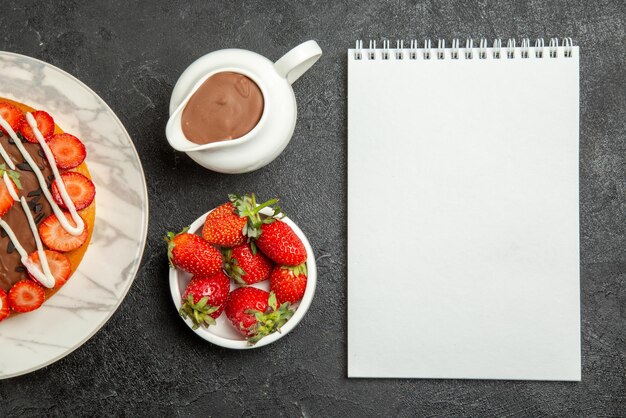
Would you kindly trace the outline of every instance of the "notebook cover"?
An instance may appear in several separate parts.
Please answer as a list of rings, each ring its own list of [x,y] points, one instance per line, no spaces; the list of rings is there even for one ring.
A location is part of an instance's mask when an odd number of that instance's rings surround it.
[[[515,59],[494,58],[489,48],[486,59],[466,58],[462,52],[457,59],[450,59],[451,49],[445,50],[445,59],[398,59],[392,52],[387,59],[354,59],[355,49],[348,52],[348,377],[452,378],[493,379],[581,380],[580,361],[578,132],[579,102],[578,47],[574,47],[570,58],[558,47],[558,57],[535,57],[532,47],[530,58],[521,59],[519,47]]]

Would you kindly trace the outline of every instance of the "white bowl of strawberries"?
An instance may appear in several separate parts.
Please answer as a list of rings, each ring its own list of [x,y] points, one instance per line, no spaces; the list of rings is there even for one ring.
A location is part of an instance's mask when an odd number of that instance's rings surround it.
[[[181,317],[194,332],[207,341],[230,349],[250,349],[270,344],[290,332],[300,321],[309,309],[315,291],[317,274],[314,255],[310,244],[300,228],[282,213],[275,199],[257,205],[255,195],[241,196],[229,195],[230,201],[206,213],[179,234],[168,233],[165,239],[168,244],[168,256],[171,266],[169,277],[172,299]]]

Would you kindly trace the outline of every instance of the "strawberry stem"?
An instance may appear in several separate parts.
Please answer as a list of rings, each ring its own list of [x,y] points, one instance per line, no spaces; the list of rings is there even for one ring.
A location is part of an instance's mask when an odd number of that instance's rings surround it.
[[[278,199],[274,198],[275,199],[271,199],[265,202],[260,205],[256,206],[256,207],[254,211],[255,214],[258,214],[263,208],[274,205],[274,204],[278,203]],[[254,194],[252,194],[253,200],[254,200]],[[256,205],[256,201],[254,201],[254,204]]]
[[[243,230],[243,234],[248,237],[248,242],[252,243],[254,239],[258,238],[261,234],[261,226],[272,222],[279,218],[282,209],[277,205],[278,199],[274,198],[260,204],[258,204],[254,193],[242,195],[229,194],[229,198],[235,207],[237,215],[248,218]],[[267,207],[273,208],[273,214],[269,216],[263,215],[262,218],[260,211]],[[256,255],[256,248],[254,245],[252,251]]]
[[[194,303],[194,296],[189,293],[187,300],[184,300],[179,311],[180,315],[185,319],[190,318],[193,324],[192,329],[196,329],[201,326],[207,328],[211,325],[215,325],[216,321],[211,315],[217,311],[220,307],[215,307],[208,304],[208,297],[204,297],[199,300],[198,303]]]
[[[248,285],[242,277],[247,274],[244,269],[239,266],[237,261],[238,260],[232,257],[232,249],[228,248],[223,248],[222,252],[224,260],[223,265],[223,269],[226,275],[234,280],[238,284],[242,286]]]
[[[274,292],[270,292],[270,295],[268,299],[268,308],[265,313],[257,310],[248,310],[247,313],[255,316],[256,323],[250,327],[251,336],[247,340],[249,345],[254,345],[264,337],[275,332],[280,332],[281,328],[294,314],[294,310],[290,308],[290,303],[286,302],[278,306],[276,297]]]

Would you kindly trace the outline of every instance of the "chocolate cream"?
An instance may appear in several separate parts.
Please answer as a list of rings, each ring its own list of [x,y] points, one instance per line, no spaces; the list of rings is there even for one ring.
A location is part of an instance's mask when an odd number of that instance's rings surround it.
[[[8,135],[0,133],[0,142],[16,165],[16,171],[20,173],[19,179],[23,188],[18,191],[18,196],[25,196],[34,219],[38,226],[52,211],[50,205],[41,191],[37,178],[23,158],[17,146],[13,144]],[[0,289],[7,291],[18,281],[29,278],[25,268],[22,264],[20,255],[13,246],[4,229],[0,228]],[[19,201],[15,202],[12,207],[2,218],[11,228],[28,255],[37,249],[34,237],[28,224],[28,220]],[[30,143],[24,140],[23,145],[41,170],[49,185],[52,178],[52,172],[39,144]]]
[[[209,77],[196,91],[191,97],[183,111],[181,121],[183,133],[189,141],[199,144],[203,144],[240,138],[252,130],[260,120],[264,107],[264,101],[262,93],[257,84],[249,78],[241,74],[233,72],[220,72]]]

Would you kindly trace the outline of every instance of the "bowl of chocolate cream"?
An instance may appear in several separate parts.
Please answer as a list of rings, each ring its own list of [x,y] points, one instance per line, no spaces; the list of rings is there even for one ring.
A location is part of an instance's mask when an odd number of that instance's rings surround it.
[[[170,102],[170,116],[166,128],[166,135],[169,143],[175,149],[186,153],[195,161],[206,168],[223,173],[245,173],[261,168],[275,159],[285,149],[293,134],[297,116],[296,100],[291,84],[306,72],[319,58],[322,52],[317,43],[311,40],[299,45],[274,62],[254,52],[238,49],[228,49],[212,52],[195,61],[183,73],[175,85]]]

